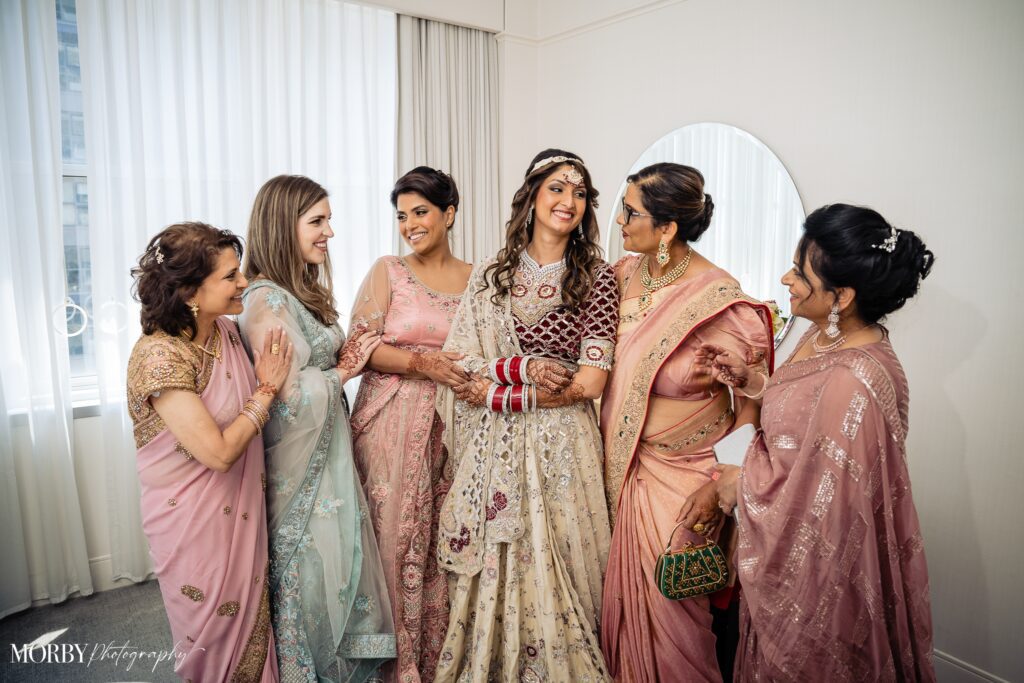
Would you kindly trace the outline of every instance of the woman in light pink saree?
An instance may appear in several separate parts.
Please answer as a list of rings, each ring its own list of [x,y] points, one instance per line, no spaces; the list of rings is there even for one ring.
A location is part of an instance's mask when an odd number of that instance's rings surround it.
[[[709,227],[713,206],[698,170],[676,164],[656,164],[630,176],[620,218],[627,249],[645,254],[625,257],[616,266],[621,295],[616,364],[603,398],[601,427],[604,439],[606,491],[614,521],[612,542],[604,588],[602,619],[602,647],[611,672],[619,681],[721,681],[708,596],[673,602],[660,594],[654,578],[654,566],[687,502],[711,477],[716,460],[711,446],[740,422],[751,422],[755,416],[703,367],[694,366],[695,353],[703,343],[718,344],[747,360],[751,370],[768,375],[772,355],[771,318],[766,306],[744,295],[735,279],[694,252],[689,245]],[[701,543],[703,535],[719,536],[715,524],[720,518],[716,500],[700,504],[675,541]],[[656,267],[658,251],[670,258]],[[665,274],[647,281],[657,267]]]
[[[134,272],[145,334],[136,342],[128,366],[128,404],[137,443],[143,524],[175,644],[177,675],[192,681],[277,681],[278,675],[269,608],[267,530],[262,439],[256,438],[276,389],[286,376],[291,349],[280,333],[269,337],[255,372],[239,339],[237,325],[222,315],[242,312],[239,296],[247,283],[239,271],[240,242],[235,235],[199,223],[169,226],[152,240]]]
[[[793,312],[814,322],[790,358],[767,383],[748,374],[737,358],[723,349],[708,345],[705,362],[718,378],[755,395],[763,392],[762,430],[748,451],[742,469],[723,465],[717,487],[724,508],[736,506],[740,535],[737,559],[742,586],[740,647],[737,659],[737,681],[933,681],[932,632],[927,571],[919,522],[911,494],[905,447],[908,423],[908,383],[880,320],[912,298],[933,264],[933,256],[913,232],[895,229],[873,210],[836,204],[815,211],[808,218],[793,269],[782,279],[792,293]]]
[[[386,256],[376,261],[365,279],[353,309],[352,324],[381,331],[383,342],[371,357],[362,379],[351,420],[356,463],[369,505],[391,601],[397,638],[398,660],[382,669],[386,681],[413,683],[432,681],[448,625],[449,608],[447,582],[436,560],[439,509],[451,483],[443,474],[447,455],[442,442],[443,423],[434,408],[438,383],[452,386],[466,382],[467,375],[453,363],[463,356],[441,352],[472,267],[452,256],[448,241],[460,197],[452,177],[436,169],[417,167],[399,179],[391,195],[400,233],[413,252],[406,257]]]

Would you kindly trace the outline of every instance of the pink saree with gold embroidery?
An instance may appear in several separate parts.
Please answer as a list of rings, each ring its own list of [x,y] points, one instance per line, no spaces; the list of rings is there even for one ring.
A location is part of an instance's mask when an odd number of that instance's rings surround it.
[[[605,485],[614,526],[604,589],[601,641],[609,669],[618,681],[721,681],[708,596],[673,602],[661,595],[653,577],[657,557],[664,549],[686,497],[709,481],[715,458],[712,445],[733,428],[736,408],[728,390],[694,364],[695,352],[703,342],[722,346],[745,358],[754,371],[767,374],[771,366],[773,345],[769,312],[763,304],[744,295],[735,280],[718,268],[655,291],[650,308],[640,308],[639,297],[622,297],[616,362],[602,401],[602,430],[605,446]],[[623,293],[640,265],[639,257],[631,256],[616,265]],[[701,543],[701,538],[688,530],[677,531],[673,547],[679,547],[686,541]]]
[[[128,369],[129,410],[135,426],[143,524],[179,659],[174,671],[184,679],[195,681],[276,681],[278,676],[269,606],[267,517],[264,495],[265,476],[263,439],[255,437],[229,471],[221,474],[199,463],[175,438],[149,404],[148,397],[169,389],[195,391],[222,430],[238,416],[243,404],[255,389],[256,379],[234,323],[222,317],[216,323],[215,345],[222,351],[219,361],[203,355],[183,340],[159,332],[140,338],[133,350]]]
[[[927,570],[920,527],[912,498],[905,449],[908,409],[908,384],[888,339],[876,343],[787,363],[772,377],[763,400],[762,432],[747,453],[740,480],[738,568],[742,585],[740,646],[737,658],[737,681],[933,681],[932,632]]]
[[[448,584],[436,561],[439,510],[450,483],[443,475],[446,453],[442,441],[443,424],[435,409],[437,386],[433,381],[367,370],[363,375],[351,419],[356,463],[369,504],[391,602],[397,636],[398,660],[382,669],[386,680],[406,683],[432,681],[448,624]],[[409,351],[439,351],[444,343],[462,295],[437,292],[423,284],[400,257],[386,256],[376,262],[357,296],[351,320],[381,330],[385,344]]]

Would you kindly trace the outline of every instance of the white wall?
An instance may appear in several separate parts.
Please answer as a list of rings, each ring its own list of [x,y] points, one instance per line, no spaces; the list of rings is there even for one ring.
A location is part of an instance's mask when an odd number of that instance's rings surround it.
[[[838,201],[872,205],[897,225],[917,230],[937,255],[936,267],[917,300],[889,321],[893,342],[907,369],[912,389],[910,465],[929,558],[938,667],[943,680],[979,680],[979,676],[1024,681],[1024,662],[1019,643],[1024,624],[1024,594],[1019,577],[1024,551],[1020,527],[1024,520],[1024,464],[1019,456],[1024,430],[1015,398],[1023,385],[1020,261],[1024,254],[1024,123],[1024,2],[988,0],[863,0],[857,3],[810,0],[660,1],[567,0],[542,4],[533,32],[502,57],[518,61],[501,67],[516,76],[515,89],[503,101],[502,121],[513,121],[517,132],[505,143],[503,165],[519,174],[502,180],[505,207],[533,153],[551,145],[571,150],[584,157],[606,199],[599,218],[606,224],[613,193],[632,162],[652,142],[677,126],[715,120],[747,129],[771,147],[790,171],[808,209]]]
[[[1024,2],[988,0],[863,0],[859,3],[812,0],[618,0],[506,0],[500,46],[502,204],[506,209],[532,155],[548,145],[568,148],[584,157],[606,199],[599,221],[607,223],[613,194],[627,169],[646,146],[679,125],[718,120],[748,130],[770,146],[789,169],[808,209],[837,200],[872,205],[898,225],[919,231],[937,255],[937,265],[917,300],[891,319],[890,330],[912,384],[910,456],[915,496],[927,541],[940,680],[1024,679],[1024,659],[1017,644],[1024,626],[1024,592],[1017,577],[1023,557],[1020,526],[1024,521],[1024,464],[1018,456],[1024,423],[1016,414],[1014,397],[1024,383],[1020,345],[1023,330],[1016,312],[1024,290],[1016,274],[1024,249],[1024,124]],[[105,489],[96,458],[98,419],[75,420],[76,466],[96,589],[110,587]],[[481,3],[447,0],[429,4],[430,17],[493,29],[496,0]],[[424,16],[422,1],[373,2]]]

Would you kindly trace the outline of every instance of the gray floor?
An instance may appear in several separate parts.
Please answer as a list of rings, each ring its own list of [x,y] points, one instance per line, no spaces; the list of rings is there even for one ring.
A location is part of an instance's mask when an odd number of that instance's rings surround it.
[[[0,681],[72,681],[77,682],[106,681],[179,681],[173,673],[173,662],[169,659],[155,663],[161,652],[171,653],[173,645],[157,582],[151,582],[98,593],[87,597],[70,599],[61,604],[36,608],[10,616],[0,621]],[[19,648],[43,635],[67,628],[53,643],[73,655],[74,661],[66,663],[21,663],[16,660],[11,644]],[[84,650],[81,663],[75,645]],[[42,652],[37,650],[34,658],[40,661]]]

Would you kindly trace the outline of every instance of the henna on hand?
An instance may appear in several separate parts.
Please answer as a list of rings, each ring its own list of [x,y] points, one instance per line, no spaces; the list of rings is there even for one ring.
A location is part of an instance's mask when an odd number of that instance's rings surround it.
[[[455,364],[451,359],[437,352],[412,352],[410,358],[407,369],[411,374],[413,372],[425,375],[433,375],[438,374],[450,368]]]
[[[527,367],[527,376],[531,383],[537,387],[553,393],[558,393],[568,386],[573,376],[571,371],[557,362],[544,360],[536,360],[532,359]]]
[[[585,390],[583,386],[576,382],[572,382],[569,387],[559,392],[551,392],[538,388],[536,389],[537,405],[540,408],[551,408],[568,406],[581,401],[585,399]]]
[[[738,389],[746,387],[749,381],[749,377],[741,377],[734,374],[729,367],[717,364],[713,367],[719,372],[719,379],[722,383]]]
[[[475,375],[467,382],[453,388],[456,398],[469,404],[475,406],[485,406],[487,401],[487,396],[492,382]]]
[[[354,369],[360,366],[364,359],[364,355],[361,348],[361,341],[359,335],[353,335],[346,340],[340,351],[339,357],[336,367],[347,374],[353,373]]]

